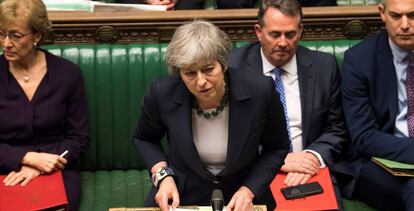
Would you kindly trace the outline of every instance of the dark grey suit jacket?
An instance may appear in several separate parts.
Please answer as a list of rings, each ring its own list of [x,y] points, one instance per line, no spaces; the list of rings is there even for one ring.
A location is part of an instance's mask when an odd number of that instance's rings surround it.
[[[222,186],[226,204],[230,200],[232,195],[243,185],[249,187],[259,201],[263,197],[272,199],[269,187],[270,183],[281,166],[288,151],[289,144],[283,110],[274,87],[273,81],[270,77],[260,76],[250,73],[229,69],[231,93],[229,109],[229,132],[227,157],[225,167],[216,177],[205,168],[199,156],[192,137],[192,118],[191,113],[192,95],[179,76],[164,77],[155,81],[143,101],[141,109],[141,114],[134,134],[133,141],[136,149],[149,169],[155,164],[161,161],[167,160],[162,148],[160,141],[166,133],[169,145],[168,152],[168,162],[176,174],[175,179],[180,195],[181,205],[209,205],[214,180],[218,180]],[[150,193],[146,202],[145,206],[155,206],[154,197],[157,189],[153,188]],[[264,147],[259,155],[259,145]]]
[[[334,56],[323,52],[312,51],[299,45],[296,53],[298,72],[302,119],[302,139],[304,148],[316,151],[321,155],[329,168],[334,172],[335,176],[346,184],[342,189],[345,195],[350,195],[353,185],[353,179],[351,171],[347,165],[344,158],[348,142],[347,132],[345,126],[341,102],[340,87],[340,79],[335,58]],[[250,71],[262,75],[262,60],[260,50],[260,43],[256,42],[234,50],[231,55],[229,61],[229,67],[236,67],[246,71]]]

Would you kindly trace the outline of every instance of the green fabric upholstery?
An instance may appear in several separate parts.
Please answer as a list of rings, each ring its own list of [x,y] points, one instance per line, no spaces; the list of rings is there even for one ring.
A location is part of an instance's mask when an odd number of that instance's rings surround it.
[[[138,207],[142,206],[147,193],[151,186],[147,172],[138,170],[115,170],[113,171],[97,171],[93,172],[89,171],[85,171],[81,172],[83,185],[82,198],[80,209],[85,211],[96,210],[107,210],[111,207]]]
[[[343,199],[344,207],[345,211],[374,211],[377,210],[373,208],[362,202],[355,200],[353,200]]]
[[[161,75],[168,74],[164,59],[167,44],[145,44],[111,45],[104,44],[94,45],[50,45],[43,47],[52,53],[72,61],[80,66],[84,75],[92,142],[89,151],[81,157],[80,166],[83,184],[80,211],[105,211],[112,207],[138,207],[143,206],[143,202],[151,185],[148,173],[133,147],[131,138],[139,113],[140,102],[147,89],[154,79]],[[338,59],[338,63],[342,63],[344,51],[358,41],[338,40],[340,41],[311,41],[301,42],[301,44],[313,49],[334,53]],[[373,210],[360,202],[345,200],[346,210]],[[246,42],[233,43],[236,48],[246,44]]]
[[[89,151],[82,157],[80,166],[82,170],[113,170],[144,169],[143,163],[139,160],[130,140],[139,112],[139,104],[141,99],[151,82],[157,77],[167,72],[163,60],[163,56],[166,48],[166,44],[136,44],[132,45],[90,45],[68,46],[59,46],[55,45],[46,47],[50,52],[68,59],[75,63],[79,64],[84,74],[88,107],[89,122],[91,130],[92,143]]]

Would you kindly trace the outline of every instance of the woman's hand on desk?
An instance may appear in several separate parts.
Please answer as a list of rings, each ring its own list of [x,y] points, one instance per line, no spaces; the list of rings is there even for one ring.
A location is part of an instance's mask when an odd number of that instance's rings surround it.
[[[65,165],[67,164],[67,160],[66,159],[55,154],[47,153],[28,152],[23,158],[22,163],[22,164],[30,166],[35,168],[42,172],[50,173],[57,170],[58,169],[64,169]]]
[[[178,207],[180,202],[179,195],[174,179],[170,176],[169,176],[165,178],[160,182],[158,191],[155,196],[155,200],[158,205],[161,209],[163,211],[169,211],[170,208],[168,203],[170,199],[171,200],[172,200],[171,208],[172,206],[173,210],[177,207]]]
[[[3,180],[3,183],[7,186],[12,186],[16,185],[20,183],[22,185],[20,186],[25,186],[27,184],[32,180],[41,174],[42,173],[38,170],[32,167],[23,165],[20,171],[17,172],[13,171],[9,173],[7,177]]]
[[[243,186],[239,188],[239,189],[233,196],[231,200],[227,206],[227,209],[225,210],[240,211],[252,211],[253,209],[253,202],[254,195],[252,191],[248,188],[244,186]]]

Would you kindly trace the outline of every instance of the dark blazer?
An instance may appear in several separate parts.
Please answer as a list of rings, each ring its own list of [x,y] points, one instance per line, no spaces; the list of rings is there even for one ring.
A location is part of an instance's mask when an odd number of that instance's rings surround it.
[[[298,0],[302,7],[313,6],[335,6],[337,5],[337,1],[335,0]]]
[[[69,153],[66,157],[70,165],[76,162],[82,152],[85,152],[89,145],[89,132],[86,111],[86,104],[84,90],[83,77],[79,67],[68,61],[44,51],[46,56],[47,68],[47,72],[38,87],[31,101],[28,100],[24,92],[9,70],[9,63],[2,54],[0,57],[0,171],[5,172],[16,171],[20,170],[20,163],[24,155],[29,151],[44,152],[56,154],[60,154],[69,149]]]
[[[168,147],[168,164],[176,172],[175,180],[180,196],[181,205],[209,205],[214,180],[218,180],[222,186],[226,204],[241,185],[248,186],[259,200],[264,197],[270,197],[269,185],[282,164],[289,147],[287,131],[282,107],[274,88],[273,80],[269,77],[259,76],[249,73],[244,73],[237,70],[229,69],[231,93],[229,109],[229,133],[227,158],[225,167],[216,177],[205,168],[199,156],[192,137],[192,118],[191,114],[192,100],[192,95],[179,76],[171,76],[160,78],[153,83],[149,91],[143,100],[140,117],[133,138],[133,143],[148,169],[158,162],[167,160],[160,143],[163,136],[167,133]],[[152,188],[145,205],[150,207],[155,205],[154,197],[157,189]],[[259,145],[263,146],[259,155]]]
[[[78,66],[66,60],[44,51],[46,58],[47,68],[47,72],[38,87],[31,101],[29,101],[21,87],[18,83],[9,70],[9,63],[2,54],[0,57],[0,173],[6,174],[12,171],[19,171],[21,167],[20,163],[24,155],[30,151],[60,154],[69,149],[69,154],[66,156],[68,163],[63,172],[65,187],[68,196],[70,208],[75,210],[79,202],[81,181],[80,174],[74,169],[81,153],[86,151],[90,143],[88,125],[86,111],[86,102],[84,92],[83,76]]]
[[[344,177],[347,182],[352,181],[352,175],[343,158],[342,152],[346,150],[348,140],[343,115],[340,92],[340,79],[335,58],[329,54],[310,50],[299,45],[296,53],[302,117],[302,139],[304,148],[316,151],[322,156],[328,167],[338,175],[337,177]],[[262,66],[262,60],[260,50],[260,43],[256,42],[234,50],[231,55],[229,61],[229,67],[238,67],[246,71],[254,72],[259,75],[263,75]],[[350,191],[348,189],[344,191],[347,196]]]
[[[414,140],[411,138],[403,138],[394,136],[395,122],[398,112],[398,102],[397,79],[393,60],[393,56],[389,44],[387,32],[384,30],[376,35],[363,41],[357,45],[346,51],[342,76],[343,84],[342,88],[343,96],[343,104],[347,124],[352,141],[352,147],[350,152],[353,170],[358,174],[362,163],[366,162],[371,159],[371,156],[375,156],[406,163],[414,163]]]

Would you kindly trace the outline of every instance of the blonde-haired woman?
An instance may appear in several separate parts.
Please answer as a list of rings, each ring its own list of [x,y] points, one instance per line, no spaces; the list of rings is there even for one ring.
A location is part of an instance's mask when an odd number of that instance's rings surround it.
[[[79,155],[87,149],[89,144],[89,139],[84,92],[83,79],[79,67],[68,61],[37,48],[50,30],[51,25],[48,19],[45,6],[41,0],[3,0],[0,5],[0,41],[3,53],[0,57],[0,172],[8,175],[4,181],[5,185],[25,185],[43,173],[50,173],[61,169],[71,210],[76,210],[79,203],[81,180],[79,173],[75,168]],[[58,156],[66,150],[70,152],[64,157]]]

